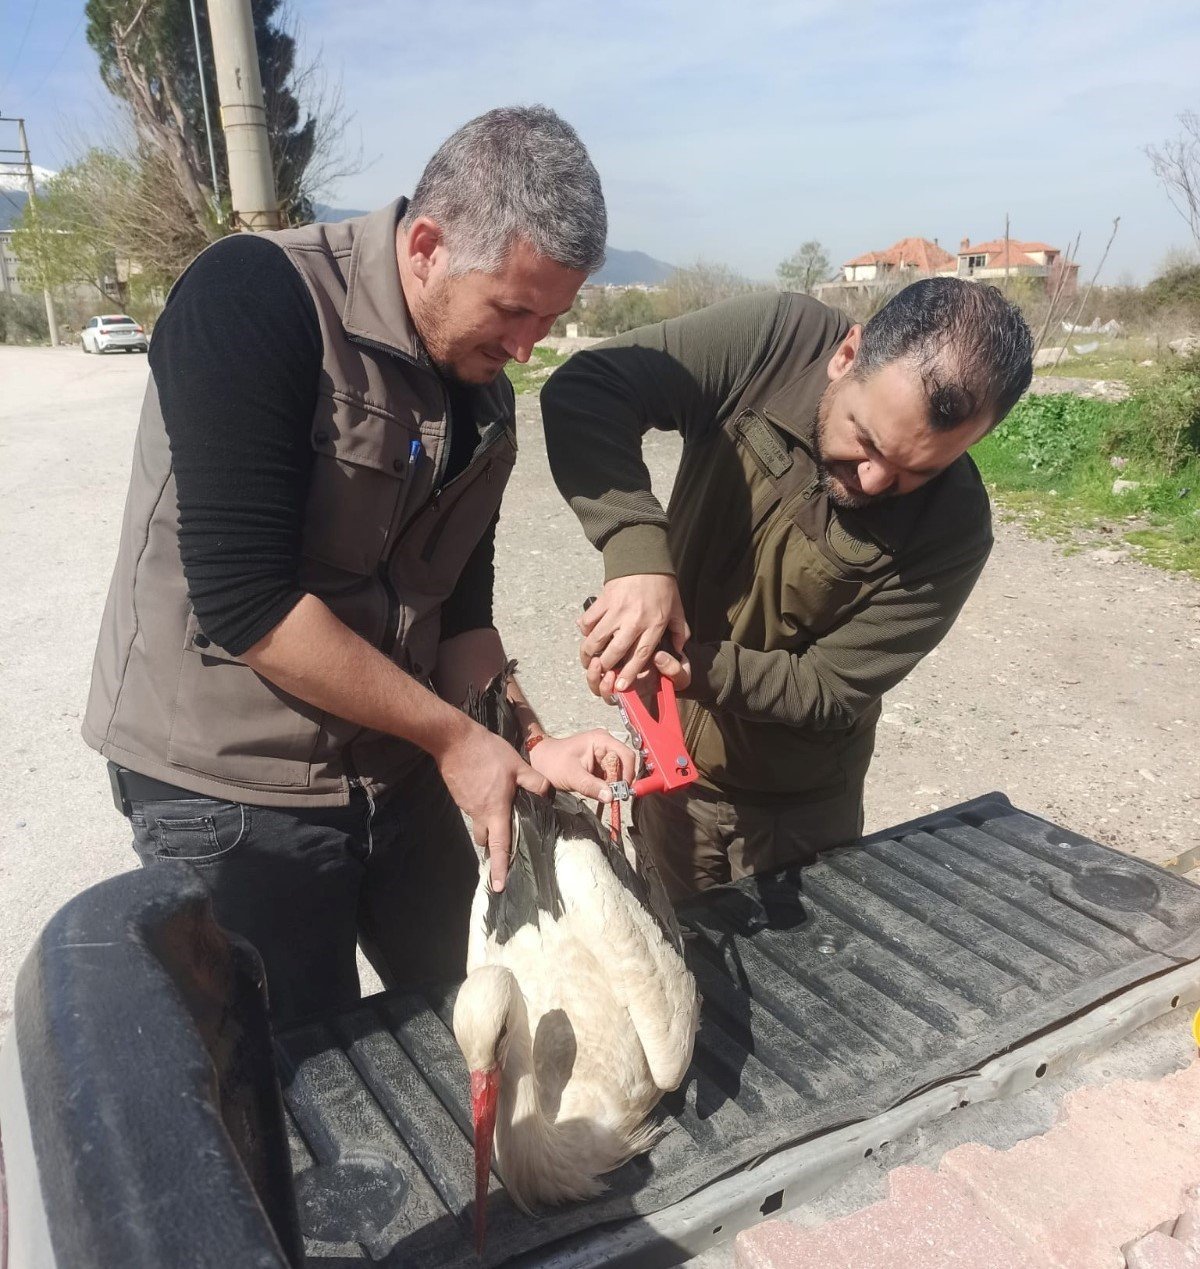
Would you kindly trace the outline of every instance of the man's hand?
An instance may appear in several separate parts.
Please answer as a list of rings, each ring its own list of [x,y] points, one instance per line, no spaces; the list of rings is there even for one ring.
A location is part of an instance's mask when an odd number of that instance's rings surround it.
[[[632,782],[636,774],[636,756],[632,749],[616,740],[604,729],[594,729],[564,738],[547,737],[530,750],[530,765],[559,789],[576,793],[601,802],[611,802],[612,793],[604,774],[604,762],[607,755],[614,754],[620,759],[621,779]]]
[[[498,892],[504,889],[509,864],[512,841],[512,803],[518,785],[540,795],[548,795],[552,789],[549,780],[525,763],[509,744],[464,716],[451,741],[433,755],[451,796],[460,809],[470,816],[472,836],[477,846],[488,853],[492,889]]]
[[[653,665],[660,675],[671,682],[677,693],[683,693],[691,684],[691,663],[684,655],[673,655],[660,650],[654,654]]]
[[[670,654],[660,651],[655,653],[652,663],[653,671],[670,680],[678,693],[683,693],[690,685],[692,677],[690,660],[686,656]],[[594,694],[610,699],[616,689],[616,672],[605,671],[600,658],[594,658],[587,666],[586,675],[589,688]],[[639,674],[636,680],[639,692],[655,695],[657,681],[651,682],[651,671],[648,669]]]
[[[580,662],[588,672],[589,685],[595,694],[604,695],[629,688],[648,668],[665,633],[674,649],[681,650],[690,635],[675,577],[669,575],[643,574],[614,579],[606,583],[599,598],[580,618],[578,625],[584,637],[580,650]]]

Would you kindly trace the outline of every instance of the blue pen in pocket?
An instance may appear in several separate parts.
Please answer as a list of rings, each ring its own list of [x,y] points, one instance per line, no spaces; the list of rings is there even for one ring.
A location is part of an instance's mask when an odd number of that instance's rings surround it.
[[[418,461],[422,447],[419,439],[414,439],[410,442],[409,451],[408,465],[410,477]]]

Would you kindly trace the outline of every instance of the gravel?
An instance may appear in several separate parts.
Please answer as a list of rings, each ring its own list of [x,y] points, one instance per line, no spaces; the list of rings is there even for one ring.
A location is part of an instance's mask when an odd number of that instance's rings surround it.
[[[1188,578],[1157,572],[1120,552],[1090,549],[1066,558],[1056,546],[1002,522],[990,565],[949,638],[886,700],[868,792],[867,829],[878,828],[999,788],[1020,806],[1134,854],[1187,867],[1200,839],[1200,691],[1200,586]],[[81,889],[135,864],[124,823],[113,808],[103,762],[79,737],[95,640],[119,535],[132,443],[147,370],[142,356],[84,357],[79,350],[0,347],[0,516],[6,548],[0,561],[0,657],[5,683],[0,720],[6,740],[7,775],[0,817],[0,1025],[9,1014],[17,969],[53,911]],[[576,663],[574,621],[584,597],[601,585],[600,563],[548,477],[535,397],[519,402],[521,457],[501,518],[496,615],[510,654],[519,658],[524,685],[552,730],[612,724],[612,716],[587,693]],[[657,488],[666,493],[678,450],[674,438],[652,435],[645,452]]]

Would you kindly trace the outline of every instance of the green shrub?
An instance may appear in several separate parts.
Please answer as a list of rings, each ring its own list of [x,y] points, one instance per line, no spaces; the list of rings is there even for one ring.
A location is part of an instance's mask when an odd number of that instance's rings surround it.
[[[1070,535],[1078,528],[1102,526],[1108,542],[1127,540],[1147,562],[1200,575],[1200,452],[1197,419],[1200,409],[1200,371],[1187,362],[1166,368],[1128,401],[1117,403],[1060,395],[1025,397],[1000,427],[971,450],[986,481],[1001,501],[1039,532]]]
[[[47,343],[49,338],[43,298],[39,296],[0,294],[0,343]]]
[[[1148,306],[1162,308],[1178,308],[1200,315],[1200,265],[1184,265],[1170,269],[1149,283],[1144,289],[1144,297]]]
[[[1023,398],[985,443],[989,451],[1042,476],[1052,476],[1069,470],[1088,454],[1097,451],[1106,428],[1110,426],[1114,407],[1110,404],[1066,394],[1029,396]]]
[[[1107,451],[1163,468],[1168,474],[1174,472],[1200,455],[1200,357],[1192,357],[1165,365],[1162,372],[1144,386],[1130,402],[1130,409],[1112,423],[1107,440]]]

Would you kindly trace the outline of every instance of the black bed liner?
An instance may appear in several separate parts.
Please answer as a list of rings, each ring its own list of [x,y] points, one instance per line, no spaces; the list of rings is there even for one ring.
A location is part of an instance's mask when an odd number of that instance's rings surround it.
[[[1003,795],[993,794],[870,837],[812,865],[743,881],[704,896],[679,913],[704,1004],[693,1066],[681,1089],[659,1108],[667,1130],[652,1152],[611,1175],[608,1192],[595,1200],[526,1218],[493,1180],[486,1263],[567,1264],[558,1251],[569,1238],[571,1266],[605,1262],[603,1230],[659,1212],[774,1153],[879,1115],[934,1086],[945,1083],[1147,981],[1200,958],[1200,887],[1144,861],[1122,854],[1014,808]],[[301,1222],[311,1265],[447,1266],[477,1264],[470,1242],[472,1158],[465,1069],[449,1028],[453,991],[375,997],[334,1021],[294,1029],[276,1040]]]

